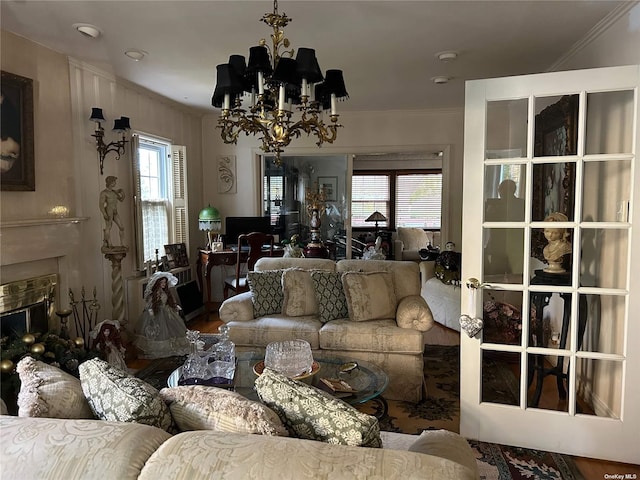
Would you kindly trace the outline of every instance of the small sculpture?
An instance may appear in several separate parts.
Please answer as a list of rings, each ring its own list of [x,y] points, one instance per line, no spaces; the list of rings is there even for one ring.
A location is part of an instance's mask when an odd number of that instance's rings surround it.
[[[382,249],[382,236],[377,236],[374,246],[367,247],[363,253],[363,259],[368,260],[386,260],[386,255]]]
[[[110,364],[126,372],[127,368],[125,360],[125,348],[122,343],[120,332],[120,323],[116,320],[104,320],[95,327],[90,334],[93,341],[92,348],[99,351],[104,359]]]
[[[139,357],[149,359],[161,358],[178,355],[186,355],[189,351],[189,344],[186,337],[187,328],[179,313],[180,308],[169,288],[175,286],[178,281],[174,275],[168,272],[156,272],[151,276],[145,290],[144,295],[146,306],[134,329],[136,335],[134,343],[139,350]]]
[[[572,252],[572,245],[567,239],[569,235],[566,228],[556,228],[548,227],[544,229],[544,235],[548,242],[543,251],[543,255],[549,266],[542,271],[549,273],[564,273],[567,271],[562,267],[563,257]],[[569,217],[559,212],[554,212],[545,218],[544,222],[567,222]]]
[[[110,231],[114,222],[118,226],[119,232],[120,246],[124,245],[124,226],[122,223],[117,210],[117,202],[123,202],[125,195],[123,189],[114,189],[118,178],[114,176],[107,176],[105,180],[106,188],[100,192],[99,207],[105,221],[105,227],[103,231],[103,247],[112,247]]]

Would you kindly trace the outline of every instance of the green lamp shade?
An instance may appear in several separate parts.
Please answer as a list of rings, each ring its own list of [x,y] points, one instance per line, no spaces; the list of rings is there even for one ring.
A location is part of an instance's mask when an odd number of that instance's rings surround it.
[[[219,211],[215,208],[209,205],[200,211],[199,216],[199,229],[205,231],[219,231],[221,228],[221,219]]]

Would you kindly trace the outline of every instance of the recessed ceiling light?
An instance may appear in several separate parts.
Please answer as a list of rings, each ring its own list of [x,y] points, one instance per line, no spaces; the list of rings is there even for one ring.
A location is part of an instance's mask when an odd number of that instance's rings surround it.
[[[94,25],[83,23],[77,23],[73,25],[73,29],[74,28],[83,35],[94,39],[100,37],[102,33],[100,29]]]
[[[431,80],[436,84],[445,84],[449,82],[450,78],[445,76],[435,76],[437,77],[432,77]]]
[[[130,58],[136,61],[140,61],[143,58],[149,53],[147,52],[142,50],[136,49],[130,49],[124,52],[124,54]]]
[[[458,52],[454,51],[443,51],[445,52],[440,52],[436,54],[436,57],[440,60],[444,62],[448,62],[457,59],[458,55]]]

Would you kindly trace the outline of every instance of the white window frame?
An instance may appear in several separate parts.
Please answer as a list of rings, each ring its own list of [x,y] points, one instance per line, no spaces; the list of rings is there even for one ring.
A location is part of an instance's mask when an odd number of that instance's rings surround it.
[[[186,174],[186,152],[185,147],[172,145],[171,140],[151,135],[137,132],[132,137],[132,148],[133,158],[132,165],[135,193],[134,197],[136,256],[138,270],[143,270],[147,261],[155,261],[155,249],[158,248],[158,259],[165,255],[164,244],[183,243],[189,246],[188,229]],[[144,145],[159,149],[162,158],[159,172],[162,194],[161,198],[144,200],[142,194],[140,164],[140,148]],[[144,211],[145,205],[150,208],[155,206],[165,211],[166,219],[166,240],[161,244],[145,248],[145,216]]]

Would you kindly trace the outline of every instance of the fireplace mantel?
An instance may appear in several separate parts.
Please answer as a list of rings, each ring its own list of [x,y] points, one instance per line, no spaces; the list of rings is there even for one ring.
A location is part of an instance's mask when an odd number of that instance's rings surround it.
[[[88,217],[64,217],[62,218],[43,218],[39,219],[17,220],[0,222],[0,229],[22,227],[53,225],[76,224],[88,220]]]

